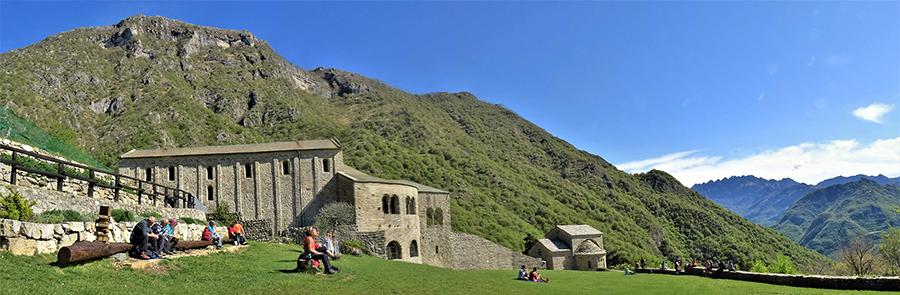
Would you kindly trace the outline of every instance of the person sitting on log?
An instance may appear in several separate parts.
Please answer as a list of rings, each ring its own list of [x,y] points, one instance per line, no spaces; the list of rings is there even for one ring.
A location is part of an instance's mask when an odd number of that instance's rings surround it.
[[[152,252],[158,256],[162,257],[166,250],[167,245],[165,237],[166,232],[165,228],[168,224],[168,220],[163,218],[161,221],[154,222],[151,226],[151,232],[158,237],[155,239],[151,239],[151,244]]]
[[[202,240],[210,241],[215,244],[217,249],[221,249],[223,241],[221,237],[215,233],[215,229],[216,221],[210,221],[209,226],[205,228],[202,234]]]
[[[329,257],[333,258],[333,254],[328,253],[324,246],[320,246],[313,241],[319,235],[318,229],[314,226],[310,226],[307,231],[303,243],[304,252],[300,256],[307,259],[319,260],[323,262],[326,274],[335,274],[341,271],[337,267],[333,267],[330,263]]]
[[[177,249],[177,245],[179,240],[178,236],[174,234],[174,228],[178,223],[176,219],[171,219],[165,227],[165,235],[164,237],[168,246],[167,250],[168,250],[167,254],[174,254],[175,249]]]
[[[134,227],[130,238],[130,242],[132,245],[132,256],[136,258],[146,259],[150,259],[150,256],[146,255],[150,241],[150,237],[157,240],[158,236],[152,233],[150,229],[150,225],[155,223],[155,216],[151,216],[139,222]]]

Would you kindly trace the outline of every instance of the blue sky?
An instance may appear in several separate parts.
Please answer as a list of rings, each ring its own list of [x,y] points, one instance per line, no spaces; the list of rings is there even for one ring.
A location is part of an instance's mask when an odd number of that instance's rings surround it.
[[[266,2],[27,2],[1,1],[0,6],[0,52],[23,47],[60,32],[79,27],[111,25],[133,14],[158,15],[199,25],[250,31],[294,64],[309,69],[321,66],[356,72],[412,93],[467,91],[488,102],[504,105],[547,131],[632,173],[657,168],[674,174],[685,186],[735,175],[754,175],[774,180],[788,177],[811,184],[834,176],[862,174],[900,176],[900,5],[897,1],[871,2],[680,2]]]

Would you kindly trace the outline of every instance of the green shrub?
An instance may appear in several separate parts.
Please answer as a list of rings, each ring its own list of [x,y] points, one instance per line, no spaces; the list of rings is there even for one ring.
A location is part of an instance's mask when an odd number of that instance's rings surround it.
[[[231,211],[230,206],[226,203],[220,203],[214,210],[214,211],[207,216],[207,219],[216,221],[217,225],[229,226],[237,220],[237,215],[230,212]],[[222,223],[218,223],[221,221]]]
[[[32,218],[32,222],[38,223],[51,224],[56,224],[64,222],[78,222],[85,221],[81,214],[76,211],[70,210],[66,210],[62,211],[57,209],[45,211],[37,215]]]
[[[759,260],[755,260],[755,261],[749,271],[751,272],[764,273],[768,273],[769,271],[766,265],[763,261]]]
[[[793,262],[787,257],[780,253],[777,255],[777,259],[775,263],[768,268],[772,273],[791,274],[796,273],[796,269]]]
[[[16,190],[12,189],[11,185],[6,187],[11,191],[8,195],[4,195],[0,201],[0,218],[17,220],[22,221],[29,221],[34,215],[33,211],[31,207],[37,202],[35,201],[30,201],[26,199]]]
[[[80,216],[82,216],[82,220],[80,221],[87,222],[95,222],[98,218],[99,220],[99,214],[93,213],[85,213]]]
[[[340,249],[343,254],[349,254],[355,248],[357,248],[367,255],[371,255],[368,249],[364,247],[363,243],[361,241],[354,239],[343,239],[340,243]]]
[[[162,215],[156,212],[145,212],[140,214],[143,220],[144,219],[151,217],[149,216],[154,216],[158,222],[159,221],[163,219]]]
[[[332,203],[329,203],[324,206],[316,216],[315,226],[323,233],[331,232],[336,228],[343,225],[348,225],[353,223],[355,218],[354,208],[346,202],[336,202]]]
[[[111,211],[111,215],[116,222],[124,221],[128,222],[129,221],[135,221],[134,216],[130,211],[128,211],[121,209],[114,209]]]

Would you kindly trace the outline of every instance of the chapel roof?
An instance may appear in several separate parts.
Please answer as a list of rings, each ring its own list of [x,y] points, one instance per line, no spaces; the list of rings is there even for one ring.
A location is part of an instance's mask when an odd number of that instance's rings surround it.
[[[327,139],[325,140],[316,140],[296,141],[253,144],[230,145],[176,148],[147,150],[138,150],[134,149],[120,156],[121,159],[134,158],[153,158],[166,157],[231,154],[240,154],[274,152],[314,150],[340,150],[341,146],[335,139]]]
[[[557,225],[557,228],[562,231],[565,232],[571,236],[593,236],[602,235],[602,232],[588,225]]]
[[[414,182],[405,180],[387,180],[369,175],[348,166],[344,166],[338,174],[341,174],[356,182],[369,183],[376,183],[391,184],[411,186],[416,188],[419,192],[432,193],[438,193],[449,194],[449,192]]]

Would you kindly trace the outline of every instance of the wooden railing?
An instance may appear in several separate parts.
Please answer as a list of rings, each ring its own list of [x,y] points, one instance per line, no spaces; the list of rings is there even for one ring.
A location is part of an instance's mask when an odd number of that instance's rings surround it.
[[[12,155],[11,159],[0,159],[0,162],[11,166],[10,184],[17,185],[17,172],[22,171],[36,174],[56,179],[57,183],[56,187],[57,191],[63,191],[63,182],[67,179],[74,179],[88,183],[88,197],[92,199],[96,187],[114,190],[114,201],[120,202],[120,191],[124,189],[134,191],[137,196],[137,203],[141,204],[144,195],[151,198],[153,207],[157,205],[158,196],[163,196],[165,205],[178,208],[179,202],[182,208],[194,208],[194,198],[192,194],[182,190],[165,186],[131,177],[118,174],[75,163],[65,162],[52,157],[42,155],[6,145],[0,144],[0,149],[11,151]],[[23,156],[58,164],[58,172],[49,172],[24,166],[18,159]],[[89,171],[89,176],[67,172],[65,167],[70,167]],[[115,179],[112,184],[101,182],[96,174],[107,175]],[[136,183],[136,187],[127,185],[126,181],[130,184]]]

